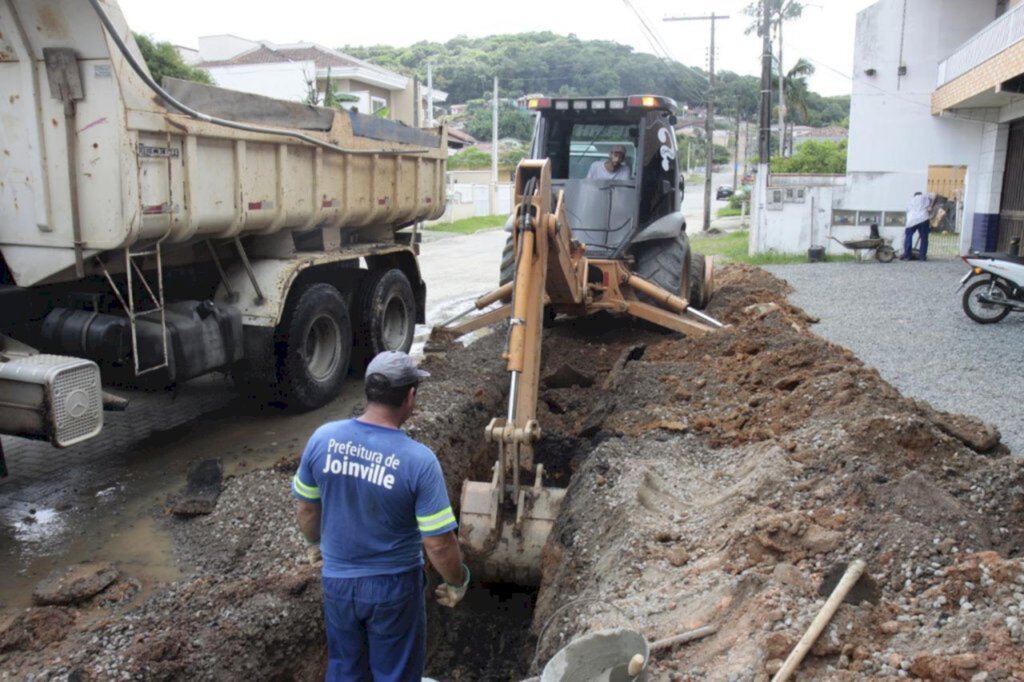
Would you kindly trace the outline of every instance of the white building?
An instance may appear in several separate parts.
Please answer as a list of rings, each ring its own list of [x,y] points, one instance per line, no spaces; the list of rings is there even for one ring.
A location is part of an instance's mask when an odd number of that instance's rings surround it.
[[[335,92],[355,98],[342,104],[343,108],[370,115],[387,108],[388,117],[412,125],[426,121],[427,88],[407,77],[335,50],[313,43],[277,44],[266,41],[254,41],[232,35],[200,36],[198,52],[186,49],[178,49],[187,62],[208,71],[217,85],[222,87],[286,100],[307,101],[314,89],[321,103],[330,81]],[[433,101],[438,103],[446,101],[447,93],[434,88]]]
[[[1009,239],[1024,232],[1024,192],[1004,192],[1004,188],[1024,186],[1024,122],[1024,72],[1024,2],[1013,0],[881,0],[858,14],[854,64],[847,171],[846,176],[770,176],[768,195],[755,201],[755,211],[765,210],[751,241],[752,251],[799,252],[814,244],[825,244],[829,234],[845,239],[866,235],[872,222],[880,225],[884,234],[899,239],[904,226],[906,205],[915,191],[929,190],[942,195],[958,206],[959,251],[1004,249]]]

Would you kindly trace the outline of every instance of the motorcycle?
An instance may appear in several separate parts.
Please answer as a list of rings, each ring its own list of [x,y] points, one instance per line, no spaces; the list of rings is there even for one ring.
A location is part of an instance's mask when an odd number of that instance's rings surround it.
[[[961,280],[959,290],[964,288],[972,277],[988,275],[987,277],[973,281],[964,291],[962,305],[964,311],[970,319],[980,324],[990,324],[1000,322],[1011,312],[1024,312],[1024,257],[1001,253],[972,253],[961,257],[971,268]]]

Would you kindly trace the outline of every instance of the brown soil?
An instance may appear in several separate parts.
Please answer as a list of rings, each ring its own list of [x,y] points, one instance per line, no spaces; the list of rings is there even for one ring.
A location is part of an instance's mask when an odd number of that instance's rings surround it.
[[[992,680],[1024,678],[1024,574],[1020,557],[1024,541],[1024,472],[990,427],[906,399],[844,349],[812,335],[808,316],[785,301],[786,284],[755,268],[732,265],[718,274],[719,289],[708,311],[732,326],[700,339],[685,339],[611,317],[559,321],[546,333],[538,417],[545,434],[537,455],[569,493],[544,556],[544,581],[537,595],[505,586],[480,588],[456,611],[430,610],[428,673],[445,680],[509,680],[528,675],[535,644],[540,665],[571,637],[619,624],[639,629],[650,641],[711,623],[720,629],[711,637],[654,654],[650,679],[768,680],[826,599],[830,577],[855,558],[867,560],[867,576],[853,603],[842,606],[801,667],[801,678],[858,679],[897,677]],[[278,469],[229,478],[214,513],[188,521],[170,519],[186,578],[138,605],[122,579],[84,605],[31,609],[0,621],[0,668],[14,677],[111,679],[124,674],[149,679],[316,679],[321,670],[323,637],[316,575],[302,563],[303,547],[292,521],[288,479],[298,453],[290,453]],[[426,358],[432,378],[424,383],[410,433],[433,447],[442,461],[453,503],[465,478],[486,479],[494,453],[482,442],[483,427],[502,413],[507,380],[500,356],[505,335],[500,330],[469,347]]]
[[[626,364],[612,393],[596,397],[602,437],[574,474],[563,512],[545,554],[545,576],[534,617],[534,631],[546,626],[559,607],[581,600],[558,615],[540,646],[541,662],[570,638],[592,629],[622,625],[638,628],[651,640],[713,623],[719,634],[654,656],[652,679],[769,679],[825,600],[819,591],[828,571],[859,557],[867,561],[874,599],[842,606],[801,669],[817,678],[856,679],[904,675],[944,679],[1017,679],[1024,675],[1020,617],[1024,585],[1021,563],[1024,475],[1019,461],[1007,456],[992,429],[967,418],[945,414],[905,398],[850,353],[807,332],[808,316],[784,301],[785,285],[756,268],[731,267],[719,276],[721,287],[709,312],[733,325],[723,332],[696,339],[665,338],[649,343],[641,359]],[[559,416],[572,437],[573,415]],[[588,419],[583,411],[575,416],[577,426]]]

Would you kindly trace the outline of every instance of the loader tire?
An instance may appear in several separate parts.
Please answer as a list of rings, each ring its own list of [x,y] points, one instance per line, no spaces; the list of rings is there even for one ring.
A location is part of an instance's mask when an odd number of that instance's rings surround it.
[[[503,250],[499,276],[499,286],[503,286],[514,279],[516,267],[512,236],[510,234]],[[557,314],[549,306],[545,311],[543,322],[545,328],[550,328],[554,323]],[[507,303],[511,301],[511,296],[501,299],[501,303]]]
[[[687,234],[681,231],[674,239],[663,239],[635,244],[633,250],[635,259],[634,272],[645,279],[674,294],[685,297],[687,293],[687,272],[692,270],[690,263],[690,249]],[[637,294],[642,301],[653,303],[651,299],[643,294]]]
[[[416,310],[415,299],[411,285],[405,274],[398,269],[369,270],[360,284],[356,301],[353,358],[353,368],[358,373],[362,373],[368,363],[378,354],[384,351],[395,351],[408,352],[412,345],[414,337]]]
[[[352,345],[352,333],[348,310],[343,297],[335,287],[325,283],[316,283],[293,292],[281,322],[274,333],[274,352],[276,360],[277,396],[287,408],[298,411],[312,410],[325,404],[337,396],[349,369]]]
[[[513,248],[513,239],[511,233],[507,238],[506,243],[503,250],[499,274],[499,286],[502,286],[513,280],[515,273],[515,254]]]
[[[689,305],[696,309],[701,310],[707,305],[708,299],[705,289],[705,269],[706,265],[704,255],[692,252],[689,254],[690,264],[688,271],[689,282],[688,299]]]

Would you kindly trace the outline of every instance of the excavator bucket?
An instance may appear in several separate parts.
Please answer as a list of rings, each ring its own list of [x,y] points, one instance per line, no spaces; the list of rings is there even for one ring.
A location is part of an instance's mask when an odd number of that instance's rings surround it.
[[[536,481],[532,487],[523,486],[519,491],[518,503],[514,506],[504,499],[496,465],[494,478],[489,482],[464,481],[460,501],[460,543],[481,580],[495,582],[508,582],[529,586],[539,586],[541,577],[541,553],[553,527],[566,492],[564,488],[542,487],[542,467],[538,466]]]

